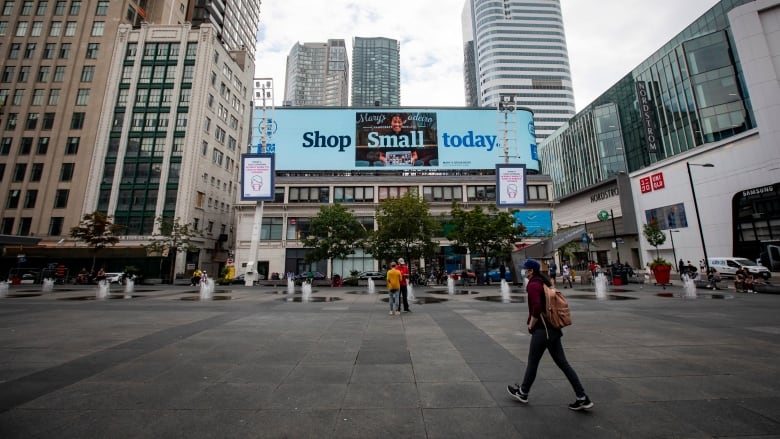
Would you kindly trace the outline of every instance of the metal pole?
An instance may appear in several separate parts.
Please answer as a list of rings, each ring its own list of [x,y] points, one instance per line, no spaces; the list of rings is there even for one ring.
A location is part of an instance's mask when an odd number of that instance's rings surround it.
[[[584,225],[586,237],[586,241],[587,251],[586,259],[589,263],[590,261],[590,242],[591,240],[589,232],[588,234],[587,224],[587,220],[584,220]]]
[[[617,239],[616,229],[613,211],[614,210],[610,209],[610,214],[612,223],[613,233],[613,241],[615,244],[616,251],[617,257],[617,262],[619,265],[620,261],[619,246]]]
[[[701,222],[697,199],[693,182],[691,170],[691,164],[688,162],[686,162],[687,172],[688,170],[689,181],[691,189],[697,221],[704,258],[705,268],[705,277],[709,271],[709,267],[708,258]]]
[[[677,260],[675,247],[673,238],[675,230],[671,229],[669,230],[673,253],[673,257],[674,265],[679,274],[679,267],[677,263]]]

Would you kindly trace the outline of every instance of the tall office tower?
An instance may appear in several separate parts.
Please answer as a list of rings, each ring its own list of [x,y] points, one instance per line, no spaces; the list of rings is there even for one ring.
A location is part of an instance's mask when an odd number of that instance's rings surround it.
[[[532,3],[516,0],[467,0],[463,9],[464,63],[468,64],[464,70],[465,79],[466,103],[487,107],[497,107],[500,99],[508,98],[523,107],[533,110],[537,141],[539,142],[574,115],[575,109],[568,55],[559,0],[538,0]]]
[[[219,37],[228,50],[239,50],[243,48],[247,50],[250,56],[254,59],[256,43],[256,34],[260,21],[260,10],[261,0],[190,0],[187,16],[193,27],[208,23],[213,25],[217,29]]]
[[[91,166],[111,58],[119,24],[141,26],[142,22],[185,21],[184,11],[170,2],[149,2],[145,0],[86,0],[82,1],[6,1],[0,10],[0,46],[4,63],[0,72],[0,197],[3,207],[0,222],[0,235],[16,235],[20,239],[53,246],[68,236],[70,228],[77,225],[83,213],[83,198]]]
[[[284,98],[284,106],[348,106],[348,82],[349,66],[344,39],[331,39],[324,43],[296,43],[291,50],[287,58]]]
[[[121,243],[100,253],[99,259],[125,258],[106,269],[144,263],[146,255],[138,261],[129,261],[153,233],[157,216],[175,217],[195,223],[203,235],[198,244],[205,252],[199,262],[214,260],[223,222],[229,231],[232,194],[222,194],[223,186],[234,193],[238,173],[234,151],[248,141],[253,64],[248,50],[227,51],[213,26],[204,25],[200,33],[187,23],[184,3],[140,0],[7,1],[0,8],[0,44],[4,58],[0,73],[0,198],[3,208],[0,217],[0,246],[9,243],[2,236],[13,235],[13,242],[24,245],[28,268],[54,261],[82,264],[78,258],[93,259],[85,244],[69,237],[71,228],[78,225],[84,214],[99,210],[110,215],[114,223],[126,226]],[[198,130],[214,137],[208,140],[192,137]],[[197,169],[200,179],[191,177]]]
[[[400,106],[400,43],[396,40],[381,37],[371,38],[354,37],[353,42],[352,71],[352,106],[358,107],[381,106]]]

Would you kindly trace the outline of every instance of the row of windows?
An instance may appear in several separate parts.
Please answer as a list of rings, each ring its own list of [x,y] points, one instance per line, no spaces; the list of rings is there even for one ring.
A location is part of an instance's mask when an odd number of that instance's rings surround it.
[[[416,192],[418,187],[400,187],[382,186],[375,190],[372,186],[342,187],[338,186],[332,188],[333,196],[333,202],[354,203],[372,203],[392,198],[400,198],[408,192]],[[314,187],[287,187],[288,203],[330,203],[331,188],[327,186],[316,186]],[[463,202],[463,185],[454,185],[452,186],[422,186],[423,198],[430,202]],[[466,187],[466,201],[496,201],[496,185],[475,185]],[[528,185],[527,190],[527,199],[534,201],[540,200],[545,201],[549,200],[546,185]],[[276,187],[274,202],[284,202],[284,187]],[[373,197],[376,191],[378,198]]]
[[[67,208],[69,193],[69,189],[57,189],[55,192],[55,196],[53,206],[55,208]],[[36,207],[36,203],[38,196],[38,190],[27,190],[25,193],[24,199],[20,206],[24,209],[32,209]],[[19,207],[21,199],[21,190],[13,189],[9,191],[5,206],[8,209],[15,209]]]
[[[13,15],[16,4],[21,4],[19,15],[24,16],[31,16],[33,13],[38,16],[42,16],[47,14],[50,1],[44,0],[40,0],[36,2],[31,0],[26,0],[18,2],[13,0],[8,0],[3,3],[2,15],[7,16]],[[79,0],[71,0],[70,2],[63,0],[59,0],[54,2],[53,12],[55,16],[66,15],[76,16],[81,13],[83,1]],[[96,3],[95,12],[95,16],[106,16],[109,8],[109,0],[101,0]]]
[[[45,43],[42,47],[41,59],[47,60],[56,58],[63,59],[68,59],[72,48],[72,43],[60,43],[57,51],[57,43]],[[9,45],[8,59],[17,59],[21,56],[24,59],[33,59],[38,46],[36,42],[26,43],[23,47],[22,43],[13,43]],[[99,43],[88,43],[85,53],[85,59],[97,59],[99,47]],[[0,32],[2,29],[2,22],[0,22]]]
[[[11,182],[24,182],[27,175],[28,164],[24,163],[17,163],[14,166]],[[74,173],[75,163],[62,163],[60,170],[59,182],[67,182],[72,180]],[[41,180],[44,170],[44,163],[32,163],[30,169],[29,182],[37,182]],[[0,181],[3,180],[6,168],[6,163],[0,163]]]
[[[25,236],[29,236],[32,223],[32,217],[21,217],[16,233],[14,233],[15,218],[9,217],[4,217],[0,222],[0,234]],[[49,236],[61,236],[63,231],[64,217],[51,217],[49,225]]]
[[[35,144],[35,155],[43,155],[47,154],[50,141],[50,137],[39,137],[36,144],[34,137],[21,137],[19,144],[19,148],[18,155],[30,155]],[[65,155],[72,155],[77,153],[80,139],[76,137],[71,137],[66,140],[65,151]],[[0,141],[0,155],[10,155],[13,145],[13,138],[7,137],[3,137]]]
[[[25,21],[17,21],[13,36],[18,37],[40,37],[44,32],[44,21],[35,21],[31,22]],[[69,21],[65,22],[59,21],[54,21],[49,23],[49,28],[47,34],[50,37],[73,37],[77,35],[78,21]],[[103,36],[105,29],[105,22],[101,21],[94,21],[90,32],[90,36],[97,37]],[[0,21],[0,36],[8,36],[8,21]]]
[[[56,113],[52,112],[43,113],[43,119],[39,113],[35,112],[27,113],[27,118],[24,124],[24,130],[33,130],[37,129],[38,121],[42,119],[41,129],[46,130],[51,130],[53,126]],[[71,121],[70,128],[74,130],[79,130],[83,128],[86,112],[74,112],[71,116]],[[5,129],[10,131],[15,130],[19,122],[19,117],[18,113],[9,113],[5,125]],[[80,101],[86,102],[88,96],[88,92],[79,96]]]

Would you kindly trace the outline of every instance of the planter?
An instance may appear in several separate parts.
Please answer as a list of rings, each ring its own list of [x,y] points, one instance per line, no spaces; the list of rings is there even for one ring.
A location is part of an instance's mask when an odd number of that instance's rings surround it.
[[[671,270],[671,266],[662,265],[658,265],[652,268],[653,273],[656,280],[656,284],[667,285],[671,284],[670,282]]]

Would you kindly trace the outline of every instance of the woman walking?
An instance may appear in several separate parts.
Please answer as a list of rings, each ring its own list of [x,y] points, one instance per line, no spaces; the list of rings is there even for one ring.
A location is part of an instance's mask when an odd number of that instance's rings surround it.
[[[577,411],[592,408],[594,404],[587,396],[577,374],[566,359],[561,341],[562,331],[544,320],[545,298],[543,283],[552,287],[550,279],[540,272],[540,264],[532,259],[527,259],[523,267],[528,280],[527,289],[527,298],[529,313],[527,321],[528,330],[531,335],[527,364],[522,385],[515,384],[507,386],[509,394],[522,403],[528,403],[529,393],[535,380],[539,363],[545,350],[548,350],[553,360],[568,379],[576,395],[576,400],[569,405],[569,409]]]

